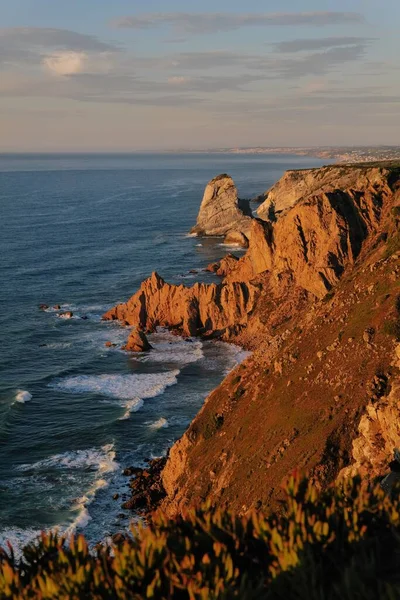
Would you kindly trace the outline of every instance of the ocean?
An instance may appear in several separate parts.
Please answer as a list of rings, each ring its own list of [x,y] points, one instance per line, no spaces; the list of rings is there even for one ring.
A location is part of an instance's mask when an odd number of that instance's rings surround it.
[[[58,527],[62,533],[84,532],[92,545],[128,527],[132,514],[120,508],[129,491],[123,469],[129,466],[144,466],[149,458],[160,456],[181,436],[207,396],[245,355],[242,349],[216,341],[194,340],[190,343],[161,330],[149,337],[155,351],[135,356],[119,350],[130,332],[116,323],[101,323],[101,315],[116,303],[127,300],[155,269],[169,282],[191,285],[197,281],[218,281],[218,277],[202,269],[229,251],[218,238],[199,239],[186,235],[195,222],[206,182],[217,174],[227,172],[236,180],[240,197],[251,198],[267,190],[287,169],[320,166],[324,162],[315,158],[284,155],[183,154],[169,155],[35,155],[0,155],[0,547],[7,539],[17,548],[35,538],[40,531]],[[63,320],[52,307],[58,305],[75,316]],[[38,310],[41,302],[50,306],[49,311]],[[106,348],[108,340],[118,347]]]

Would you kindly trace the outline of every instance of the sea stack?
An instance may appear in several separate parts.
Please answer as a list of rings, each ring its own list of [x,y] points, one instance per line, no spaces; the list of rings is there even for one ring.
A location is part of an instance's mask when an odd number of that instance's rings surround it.
[[[226,174],[220,174],[209,182],[206,187],[195,226],[190,232],[194,234],[206,236],[226,236],[236,244],[244,247],[248,247],[249,234],[252,218],[251,210],[249,205],[249,201],[239,199],[236,187],[232,178]]]
[[[135,328],[131,333],[129,337],[126,345],[124,349],[131,352],[143,352],[150,351],[152,348],[145,334],[142,330]]]

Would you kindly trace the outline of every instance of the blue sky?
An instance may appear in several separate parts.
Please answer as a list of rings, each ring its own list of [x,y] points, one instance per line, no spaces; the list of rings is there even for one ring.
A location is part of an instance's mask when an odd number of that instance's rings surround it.
[[[269,1],[204,0],[200,3],[184,1],[71,0],[67,3],[59,0],[2,0],[0,8],[0,151],[116,151],[255,146],[398,144],[400,139],[400,4],[397,0]]]

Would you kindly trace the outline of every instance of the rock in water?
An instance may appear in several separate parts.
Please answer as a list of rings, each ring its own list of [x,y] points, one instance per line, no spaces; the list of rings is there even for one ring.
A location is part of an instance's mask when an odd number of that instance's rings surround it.
[[[211,180],[206,187],[198,216],[196,225],[190,232],[198,235],[223,236],[234,233],[241,234],[235,239],[239,239],[241,244],[247,246],[248,242],[248,235],[252,219],[252,214],[248,201],[238,199],[237,189],[230,175],[222,174]]]
[[[129,337],[126,345],[124,348],[125,350],[133,352],[145,352],[151,350],[152,348],[144,332],[140,329],[136,329],[132,331]]]
[[[217,262],[209,264],[206,268],[206,271],[211,272],[224,277],[232,270],[237,266],[238,259],[235,255],[231,254],[227,254],[224,258]]]

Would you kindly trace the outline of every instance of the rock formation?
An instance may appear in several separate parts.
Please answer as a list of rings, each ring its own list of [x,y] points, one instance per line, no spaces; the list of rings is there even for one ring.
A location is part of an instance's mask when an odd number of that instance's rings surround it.
[[[150,331],[162,324],[186,335],[211,335],[239,343],[255,350],[249,358],[232,372],[210,396],[182,438],[172,447],[161,476],[165,497],[161,505],[170,514],[180,513],[189,505],[207,499],[243,514],[253,508],[277,506],[282,482],[295,467],[310,472],[312,478],[322,487],[332,481],[353,462],[363,470],[378,474],[393,457],[393,445],[399,442],[397,397],[400,383],[393,361],[394,339],[400,332],[400,166],[365,167],[330,167],[334,188],[334,174],[351,183],[344,189],[317,188],[328,179],[327,169],[307,172],[305,185],[297,183],[302,195],[273,221],[252,220],[249,249],[244,257],[222,265],[225,277],[221,284],[196,284],[191,288],[170,285],[154,273],[131,299],[108,312],[104,319],[117,319]]]
[[[129,336],[127,343],[124,348],[125,350],[133,352],[146,352],[151,350],[152,348],[145,334],[142,330],[135,328]]]
[[[206,268],[206,271],[212,272],[222,277],[226,277],[232,270],[236,268],[239,259],[234,255],[232,254],[227,254],[224,258],[217,262],[209,264]]]
[[[381,185],[381,193],[360,195],[339,190],[304,196],[274,223],[262,223],[255,220],[252,224],[249,250],[238,264],[237,269],[230,274],[229,280],[250,280],[265,270],[271,271],[277,283],[285,272],[300,286],[319,297],[325,295],[338,281],[348,264],[353,263],[361,249],[363,240],[378,228],[384,200],[392,193],[386,181],[386,186]]]
[[[227,243],[240,245],[246,247],[248,243],[248,235],[250,228],[252,216],[248,201],[239,200],[236,187],[232,179],[229,175],[223,174],[216,177],[209,182],[206,187],[198,216],[196,225],[190,232],[197,235],[220,236],[227,236]]]
[[[357,200],[361,205],[364,198],[369,202],[378,195],[390,193],[390,179],[392,171],[390,167],[385,166],[369,167],[364,164],[351,166],[337,165],[314,169],[287,171],[281,179],[264,194],[256,199],[264,201],[256,212],[260,217],[266,220],[275,220],[295,205],[303,198],[322,193],[331,193],[338,190]]]
[[[369,403],[358,425],[358,436],[353,440],[351,456],[354,462],[348,467],[342,470],[339,477],[347,477],[360,473],[363,477],[372,479],[381,476],[386,472],[395,448],[400,448],[400,381],[396,381],[389,394],[378,401]]]
[[[188,288],[182,285],[177,286],[166,283],[157,273],[153,273],[151,277],[142,283],[140,290],[126,303],[118,305],[109,311],[103,316],[103,320],[120,320],[150,332],[154,331],[159,325],[176,330],[184,336],[205,335],[218,335],[222,337],[230,328],[244,326],[247,322],[248,316],[254,308],[261,287],[255,283],[206,284],[196,283],[193,287]]]

